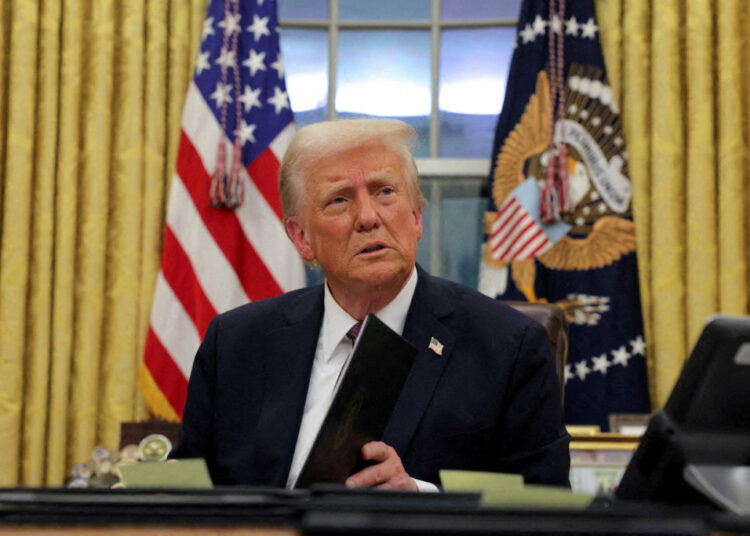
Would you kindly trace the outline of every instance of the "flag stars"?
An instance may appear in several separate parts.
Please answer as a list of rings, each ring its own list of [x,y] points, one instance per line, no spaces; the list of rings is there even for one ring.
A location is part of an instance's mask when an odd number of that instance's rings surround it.
[[[259,98],[261,92],[260,88],[253,90],[249,85],[245,85],[243,94],[239,98],[240,102],[242,102],[245,112],[249,112],[254,105],[259,108],[263,108]]]
[[[289,104],[287,92],[282,91],[278,86],[274,88],[274,95],[266,101],[274,105],[276,114],[280,113],[283,108],[289,108]]]
[[[259,53],[252,49],[251,48],[248,58],[242,62],[242,65],[249,68],[252,76],[254,76],[258,70],[266,71],[265,61],[266,53],[262,52]]]
[[[214,99],[217,107],[221,107],[225,102],[233,102],[230,93],[232,88],[232,84],[223,84],[220,82],[218,82],[215,90],[210,96],[210,98]]]
[[[533,24],[533,28],[534,36],[543,35],[545,32],[548,22],[541,17],[541,15],[536,15]]]
[[[565,35],[570,35],[577,36],[579,28],[579,24],[575,16],[571,16],[568,20],[565,21]]]
[[[632,349],[632,355],[645,355],[646,346],[644,341],[641,335],[638,335],[635,340],[629,341]]]
[[[591,373],[591,369],[587,366],[585,359],[575,364],[576,372],[575,374],[583,381],[584,381],[587,375]]]
[[[195,67],[196,75],[200,75],[204,71],[210,69],[210,64],[209,60],[210,52],[206,51],[207,52],[200,53],[197,58]]]
[[[625,346],[622,346],[616,350],[614,350],[610,353],[613,355],[612,365],[617,364],[624,366],[625,368],[628,364],[628,360],[631,358],[631,354],[626,350]]]
[[[268,28],[269,17],[265,17],[261,18],[256,15],[253,15],[253,23],[247,27],[247,31],[252,33],[255,41],[257,42],[260,38],[260,37],[265,35],[267,36],[271,34]]]
[[[243,145],[249,141],[254,144],[256,140],[254,136],[254,132],[257,126],[258,125],[252,124],[248,124],[243,120],[241,120],[240,126],[234,133],[240,140]]]
[[[227,14],[224,20],[217,24],[219,27],[224,28],[224,30],[227,35],[231,35],[236,32],[240,31],[241,27],[240,23],[241,15],[238,13],[236,16],[232,14]]]
[[[207,17],[204,21],[202,31],[202,42],[210,35],[214,35],[215,33],[213,26],[213,21],[214,21],[213,17]]]
[[[234,67],[236,63],[235,52],[224,48],[222,48],[220,55],[215,61],[216,64],[220,65],[225,68]]]
[[[595,23],[593,18],[589,18],[585,25],[581,25],[581,37],[594,39],[598,30],[598,26]]]
[[[602,353],[599,357],[596,356],[592,358],[593,366],[593,371],[599,372],[603,375],[606,375],[607,371],[611,364],[607,358],[607,354]]]
[[[524,45],[525,44],[534,41],[535,35],[534,31],[530,24],[527,23],[524,28],[520,33]]]

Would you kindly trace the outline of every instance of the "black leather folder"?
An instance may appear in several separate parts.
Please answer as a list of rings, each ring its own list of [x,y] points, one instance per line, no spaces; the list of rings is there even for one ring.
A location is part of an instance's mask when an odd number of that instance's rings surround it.
[[[364,443],[380,440],[396,404],[416,356],[416,348],[388,327],[374,315],[370,314],[366,317],[346,369],[296,484],[296,488],[306,488],[317,483],[343,483],[347,477],[366,466],[359,453]]]

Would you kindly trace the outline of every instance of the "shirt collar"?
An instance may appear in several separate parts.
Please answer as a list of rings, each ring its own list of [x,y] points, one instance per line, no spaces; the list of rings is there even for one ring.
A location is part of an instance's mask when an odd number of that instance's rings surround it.
[[[324,288],[324,315],[321,329],[322,345],[322,356],[325,361],[329,361],[336,347],[342,340],[348,331],[357,320],[352,317],[335,301],[326,282]],[[402,334],[411,302],[416,288],[418,276],[415,266],[407,282],[395,298],[376,314],[379,319],[398,334]]]

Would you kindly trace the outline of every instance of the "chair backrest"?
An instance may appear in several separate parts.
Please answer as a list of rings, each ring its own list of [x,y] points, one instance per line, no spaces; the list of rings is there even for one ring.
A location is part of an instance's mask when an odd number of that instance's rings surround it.
[[[550,344],[555,361],[556,372],[560,381],[561,395],[564,401],[564,394],[565,378],[564,371],[567,358],[568,346],[568,324],[563,310],[556,305],[542,302],[508,301],[504,302],[540,323],[545,327],[548,333]]]

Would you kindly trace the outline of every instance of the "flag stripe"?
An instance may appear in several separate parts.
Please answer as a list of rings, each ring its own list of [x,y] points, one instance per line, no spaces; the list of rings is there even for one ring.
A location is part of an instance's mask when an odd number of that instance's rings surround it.
[[[174,175],[170,196],[170,200],[167,215],[167,222],[181,246],[188,256],[205,294],[216,310],[221,311],[237,306],[248,301],[239,277],[215,242],[199,215],[180,177]]]
[[[154,301],[151,314],[151,327],[178,367],[182,372],[185,378],[189,377],[192,361],[194,354],[200,343],[201,338],[191,319],[160,272],[157,279]]]
[[[257,187],[269,205],[274,211],[279,220],[283,220],[282,207],[278,187],[278,176],[280,165],[276,157],[273,153],[270,148],[267,148],[248,166],[247,171],[250,178]]]
[[[181,370],[177,368],[169,353],[159,340],[153,330],[149,328],[147,335],[145,348],[144,363],[149,373],[181,420],[186,397],[187,389],[187,381]]]
[[[506,212],[499,217],[497,221],[498,224],[493,231],[492,240],[493,248],[496,248],[498,243],[505,240],[508,234],[512,232],[516,224],[525,217],[525,212],[520,204],[516,203],[512,203],[509,207],[513,209]]]
[[[515,251],[514,247],[520,239],[525,241],[524,237],[529,230],[534,225],[534,221],[530,217],[526,216],[523,221],[516,225],[505,242],[504,247],[499,254],[500,258],[505,258],[510,255]]]
[[[513,219],[509,221],[509,225],[498,236],[498,241],[493,249],[497,251],[504,247],[518,235],[521,225],[526,225],[528,221],[532,221],[524,210],[517,212]]]
[[[199,334],[203,335],[211,319],[216,315],[216,311],[206,296],[187,255],[180,245],[170,227],[166,226],[164,239],[162,263],[162,273],[166,281],[172,289],[185,310],[195,325]]]
[[[210,178],[203,167],[199,156],[189,139],[183,133],[181,140],[181,154],[177,164],[177,171],[184,183],[204,223],[218,245],[236,272],[248,277],[240,280],[247,295],[253,301],[279,294],[282,290],[272,275],[262,262],[242,231],[236,215],[234,211],[222,210],[214,210],[210,203],[209,190]]]

